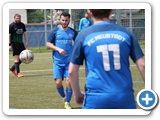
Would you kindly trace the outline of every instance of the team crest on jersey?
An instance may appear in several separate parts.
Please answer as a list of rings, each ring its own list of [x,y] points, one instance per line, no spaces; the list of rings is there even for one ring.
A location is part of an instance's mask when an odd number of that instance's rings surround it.
[[[23,34],[23,29],[17,29],[16,32],[18,34]]]
[[[73,36],[70,32],[68,35],[71,39]]]

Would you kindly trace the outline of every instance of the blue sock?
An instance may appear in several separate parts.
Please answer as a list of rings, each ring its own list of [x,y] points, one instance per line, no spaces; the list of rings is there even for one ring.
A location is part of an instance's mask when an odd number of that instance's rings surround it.
[[[58,88],[56,87],[57,90],[61,97],[64,98],[65,96],[64,89],[62,85],[60,88]]]
[[[68,102],[69,103],[72,97],[72,89],[68,88],[66,88],[66,102]]]

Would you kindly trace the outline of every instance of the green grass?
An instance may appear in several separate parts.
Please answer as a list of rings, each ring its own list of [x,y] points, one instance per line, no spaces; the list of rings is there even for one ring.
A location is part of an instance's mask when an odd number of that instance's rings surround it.
[[[41,47],[30,47],[26,48],[34,52],[35,53],[41,53],[52,52],[50,51],[52,50],[47,48],[43,46]]]
[[[47,52],[42,51],[42,53],[38,53],[34,52],[34,58],[35,58],[33,62],[29,64],[26,64],[22,63],[20,67],[21,71],[24,75],[25,77],[21,78],[15,77],[10,71],[9,74],[9,107],[13,108],[22,109],[63,109],[64,107],[63,102],[61,98],[57,92],[55,86],[55,81],[53,80],[52,65],[51,51],[47,51]],[[134,86],[133,87],[135,91],[135,97],[140,90],[145,88],[144,84],[138,70],[136,66],[133,66],[131,68]],[[84,77],[85,75],[84,70],[80,70],[79,74],[80,78],[80,85],[81,91],[84,91],[84,87],[85,81]],[[73,97],[72,96],[71,105],[74,109],[78,109],[82,107],[81,106],[76,104]],[[14,59],[13,57],[10,53],[9,58],[10,58],[9,62],[9,66],[13,65]],[[65,87],[65,81],[63,81],[64,89]],[[133,64],[135,63],[131,62],[132,66]],[[81,68],[85,68],[82,65]],[[139,106],[136,107],[139,108]]]
[[[29,64],[26,64],[22,63],[20,67],[21,71],[25,77],[21,78],[18,78],[9,72],[9,105],[11,108],[28,109],[63,109],[64,107],[63,102],[56,90],[55,85],[55,83],[53,79],[52,66],[52,62],[51,53],[34,53],[35,58],[33,62]],[[80,108],[82,106],[77,105],[72,98],[71,104],[76,110],[76,108]],[[9,65],[11,66],[13,63],[13,59],[12,55],[8,56],[10,57]],[[85,80],[81,80],[81,86],[83,86],[85,82]],[[65,81],[63,81],[64,89],[65,87]]]
[[[46,48],[45,46],[40,46],[42,47],[28,47],[27,49],[32,51],[34,53],[42,53],[51,52],[51,49]],[[139,44],[144,50],[145,46],[145,41],[143,40],[139,40]],[[9,51],[9,54],[12,54],[12,51]]]
[[[34,53],[42,53],[51,52],[51,49],[46,48],[45,46],[40,46],[42,47],[28,47],[27,49],[32,51]],[[9,51],[9,54],[12,54],[12,51]]]

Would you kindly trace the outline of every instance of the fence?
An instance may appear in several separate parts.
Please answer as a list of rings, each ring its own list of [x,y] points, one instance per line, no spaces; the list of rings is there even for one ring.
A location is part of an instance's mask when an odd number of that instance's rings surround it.
[[[110,17],[111,22],[113,22],[117,24],[121,25],[128,28],[129,29],[134,33],[138,40],[143,40],[141,41],[145,42],[145,10],[143,9],[130,9],[132,10],[126,9],[117,10],[119,9],[115,10],[113,10],[113,14]],[[38,24],[26,24],[26,28],[28,33],[29,39],[29,47],[40,47],[45,46],[45,44],[46,40],[45,35],[46,33],[48,38],[48,35],[51,30],[51,28],[56,26],[54,22],[53,23],[50,21],[46,21],[47,23],[47,30],[45,30],[45,25],[44,23]],[[55,11],[68,12],[71,14],[71,27],[78,31],[79,22],[82,17],[84,17],[84,15],[87,11],[87,9],[66,9],[60,9],[58,10],[54,10],[54,12],[53,16],[54,18]],[[52,27],[51,26],[52,24]]]

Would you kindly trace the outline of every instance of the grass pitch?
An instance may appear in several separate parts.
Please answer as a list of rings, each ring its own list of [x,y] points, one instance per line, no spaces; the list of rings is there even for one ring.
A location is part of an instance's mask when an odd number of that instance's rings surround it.
[[[20,78],[19,78],[15,76],[9,71],[9,106],[10,108],[23,109],[64,109],[64,105],[62,100],[58,93],[57,92],[55,86],[55,81],[53,80],[52,63],[51,50],[50,52],[44,53],[34,53],[34,60],[33,62],[29,64],[24,64],[23,62],[20,66],[20,69],[23,74],[26,77]],[[136,96],[137,94],[140,90],[145,88],[145,86],[139,72],[137,68],[133,62],[131,62],[131,69],[133,80],[135,93],[135,99],[136,101]],[[81,91],[84,91],[85,77],[84,66],[81,66],[79,74],[80,78],[80,85]],[[79,109],[82,107],[75,103],[74,99],[72,96],[71,102],[71,106],[75,109]],[[9,56],[9,66],[10,66],[14,63],[14,58],[11,53]],[[64,89],[65,87],[65,81],[63,81]],[[137,108],[141,108],[138,106],[137,104]]]

